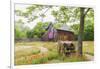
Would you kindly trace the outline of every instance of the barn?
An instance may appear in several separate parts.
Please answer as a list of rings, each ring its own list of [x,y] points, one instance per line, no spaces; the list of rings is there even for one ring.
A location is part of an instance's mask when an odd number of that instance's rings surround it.
[[[70,31],[69,27],[65,24],[62,25],[61,28],[56,29],[54,28],[52,23],[49,23],[48,27],[45,29],[46,31],[41,38],[43,41],[56,41],[61,40],[66,41],[70,41],[74,40],[74,33],[71,31]]]

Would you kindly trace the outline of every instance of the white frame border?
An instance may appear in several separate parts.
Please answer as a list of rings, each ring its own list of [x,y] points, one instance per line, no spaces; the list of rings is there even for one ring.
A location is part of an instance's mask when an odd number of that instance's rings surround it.
[[[23,3],[28,4],[34,4],[49,5],[57,5],[61,6],[59,5],[63,6],[67,6],[80,7],[87,7],[94,8],[94,14],[95,12],[95,0],[81,0],[83,1],[77,0],[50,0],[52,1],[48,0],[50,1],[46,0],[25,0],[27,1],[23,0],[25,1],[21,0],[14,0],[10,2],[11,4],[10,3],[11,9],[10,8],[11,12],[11,18],[10,22],[11,20],[11,25],[10,29],[11,35],[10,34],[11,41],[10,46],[11,44],[10,49],[11,47],[10,54],[11,52],[10,57],[11,55],[10,62],[11,60],[10,65],[11,69],[17,69],[15,68],[19,69],[22,68],[20,69],[28,68],[29,69],[34,68],[38,68],[38,69],[42,67],[43,67],[43,66],[48,68],[49,66],[51,69],[52,66],[56,66],[60,64],[55,65],[57,64],[46,64],[32,65],[28,65],[14,66],[14,5],[15,3],[18,4],[16,3],[25,4]],[[61,66],[62,64],[62,66],[67,64],[67,67],[69,64],[69,66],[73,64],[74,63],[60,63]],[[90,63],[90,64],[95,62],[84,62],[86,63],[82,62],[76,62],[76,64],[75,65],[80,63],[85,64]],[[94,21],[95,23],[95,19],[94,17]]]

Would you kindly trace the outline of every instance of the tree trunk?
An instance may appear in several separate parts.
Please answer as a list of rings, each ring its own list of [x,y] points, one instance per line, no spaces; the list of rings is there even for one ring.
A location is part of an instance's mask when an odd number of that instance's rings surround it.
[[[84,16],[85,18],[84,13],[84,8],[80,8],[80,26],[78,39],[78,55],[81,56],[82,56],[83,52],[82,51],[82,42],[84,29]]]

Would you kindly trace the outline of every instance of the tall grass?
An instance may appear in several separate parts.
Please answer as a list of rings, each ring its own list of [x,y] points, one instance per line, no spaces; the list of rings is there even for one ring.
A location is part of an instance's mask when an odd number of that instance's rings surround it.
[[[84,41],[83,44],[83,54],[88,54],[94,56],[94,42],[92,41]]]
[[[86,61],[86,57],[85,56],[81,57],[72,56],[70,57],[62,57],[62,56],[58,54],[57,49],[57,42],[25,42],[27,43],[24,42],[22,43],[18,43],[14,45],[16,45],[15,50],[15,63],[16,65],[29,64],[42,64],[49,63],[64,62],[75,62],[82,61]],[[84,55],[86,53],[93,55],[94,55],[94,47],[93,42],[87,41],[85,42],[83,42],[83,51]],[[37,47],[41,47],[41,46],[48,49],[48,50],[44,55],[42,54],[41,53],[40,49]],[[16,50],[19,45],[19,47],[22,46],[33,46],[30,48],[28,48],[20,50]],[[33,57],[36,56],[36,58]],[[39,54],[41,55],[38,55]]]

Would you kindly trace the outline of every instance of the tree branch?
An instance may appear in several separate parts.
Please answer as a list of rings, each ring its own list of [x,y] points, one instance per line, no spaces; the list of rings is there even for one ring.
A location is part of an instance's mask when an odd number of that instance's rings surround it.
[[[88,8],[84,14],[84,17],[86,15],[91,8]]]
[[[41,16],[44,15],[45,17],[45,13],[52,7],[48,7],[43,13],[39,14],[40,17],[42,17],[41,21],[43,21],[43,17]]]

